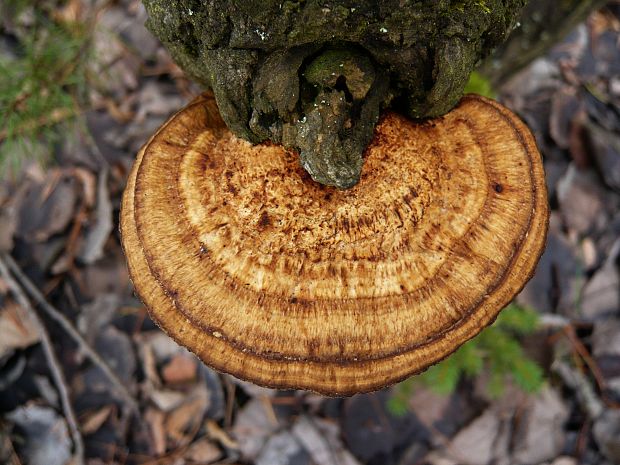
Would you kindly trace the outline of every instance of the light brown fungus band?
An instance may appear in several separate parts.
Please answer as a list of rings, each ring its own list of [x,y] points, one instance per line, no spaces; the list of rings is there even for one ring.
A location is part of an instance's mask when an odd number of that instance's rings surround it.
[[[308,389],[331,395],[346,395],[378,389],[416,373],[445,357],[492,322],[530,277],[544,247],[548,214],[542,162],[530,132],[517,117],[497,103],[477,96],[466,96],[453,111],[434,121],[416,123],[389,112],[377,126],[374,139],[366,153],[362,179],[356,187],[344,191],[315,184],[298,164],[297,155],[271,144],[254,146],[233,136],[226,128],[211,97],[203,95],[172,117],[142,149],[132,170],[122,204],[121,223],[123,241],[132,281],[154,319],[168,334],[214,368],[268,387]]]

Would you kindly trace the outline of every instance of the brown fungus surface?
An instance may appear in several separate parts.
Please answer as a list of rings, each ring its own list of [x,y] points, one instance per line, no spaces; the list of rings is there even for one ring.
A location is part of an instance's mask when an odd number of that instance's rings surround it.
[[[495,102],[476,96],[466,96],[448,115],[420,124],[392,112],[382,116],[366,154],[360,183],[347,191],[315,184],[299,164],[297,155],[273,144],[254,145],[234,136],[225,126],[211,97],[203,95],[170,119],[142,149],[132,171],[123,200],[121,218],[122,236],[133,284],[157,323],[172,337],[212,367],[267,387],[307,389],[331,395],[347,395],[379,389],[421,371],[442,359],[489,324],[530,278],[545,244],[548,211],[542,162],[530,132],[516,116]]]

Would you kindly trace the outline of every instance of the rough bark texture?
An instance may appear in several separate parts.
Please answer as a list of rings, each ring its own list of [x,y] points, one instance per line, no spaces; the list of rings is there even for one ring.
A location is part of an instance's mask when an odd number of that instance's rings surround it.
[[[444,0],[436,1],[390,0],[379,2],[372,0],[353,1],[197,0],[143,0],[150,16],[148,27],[163,41],[179,64],[196,80],[213,89],[223,118],[234,133],[253,142],[269,139],[300,151],[302,165],[316,181],[342,188],[350,187],[358,182],[362,164],[362,155],[371,138],[381,108],[391,105],[413,118],[433,117],[444,114],[456,104],[475,64],[501,42],[512,28],[526,0]]]
[[[538,0],[529,3],[523,10],[518,25],[505,43],[498,47],[492,55],[481,68],[481,72],[490,79],[494,85],[501,84],[532,61],[546,52],[577,26],[580,22],[584,21],[591,12],[605,5],[608,0]]]

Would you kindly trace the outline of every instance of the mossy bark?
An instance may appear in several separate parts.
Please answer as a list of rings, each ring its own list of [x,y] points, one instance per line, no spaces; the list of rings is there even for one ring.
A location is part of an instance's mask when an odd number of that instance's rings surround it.
[[[329,2],[317,0],[144,0],[149,16],[148,26],[162,41],[182,68],[197,81],[213,89],[223,118],[234,133],[253,142],[269,139],[300,151],[301,163],[316,181],[342,188],[350,187],[359,181],[363,152],[370,140],[381,109],[390,106],[414,118],[434,117],[445,113],[457,103],[474,65],[501,42],[512,28],[526,0],[451,0],[425,1],[403,0],[337,0]]]

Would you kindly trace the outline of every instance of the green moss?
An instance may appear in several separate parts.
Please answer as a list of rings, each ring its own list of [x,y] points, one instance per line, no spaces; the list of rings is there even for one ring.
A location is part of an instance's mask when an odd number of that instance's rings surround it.
[[[465,8],[477,7],[485,13],[491,13],[491,9],[487,5],[485,0],[453,0],[451,3],[453,8],[456,8],[458,11],[463,12],[467,9]]]
[[[477,71],[472,72],[466,85],[464,91],[466,93],[472,93],[484,96],[490,98],[495,98],[496,93],[488,79]]]

